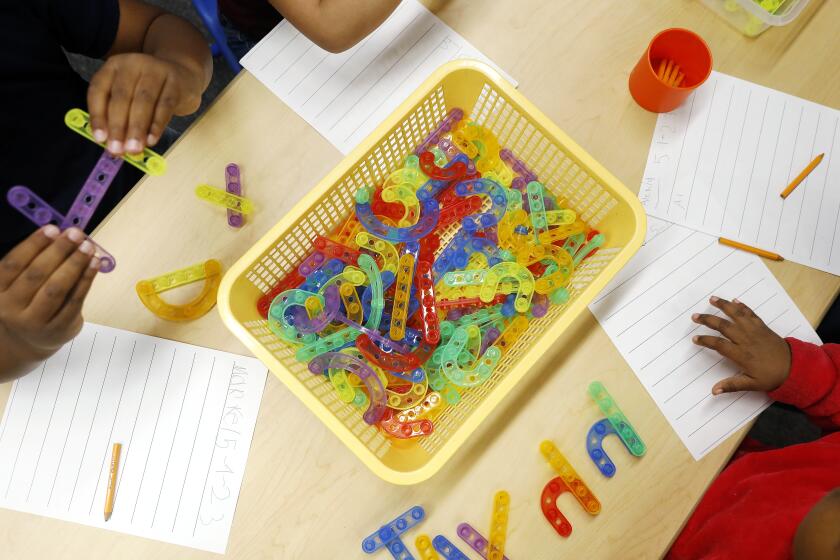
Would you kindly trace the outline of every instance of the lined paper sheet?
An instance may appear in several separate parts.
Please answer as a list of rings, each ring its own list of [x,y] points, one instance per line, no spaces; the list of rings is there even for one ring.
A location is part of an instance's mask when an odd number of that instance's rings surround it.
[[[78,336],[38,368],[14,383],[0,427],[0,507],[33,513],[220,553],[225,551],[265,382],[267,369],[258,360],[88,323]],[[103,516],[113,442],[122,443],[117,489],[112,519],[105,523]]]
[[[788,260],[840,275],[840,111],[820,105],[714,71],[707,83],[693,93],[679,109],[658,118],[639,195],[649,214],[716,235],[730,238],[780,254]],[[819,153],[825,153],[824,159],[785,201],[779,197],[782,191]]]
[[[738,372],[736,365],[715,352],[692,344],[692,336],[715,332],[690,320],[693,313],[723,314],[707,302],[713,294],[730,300],[736,298],[749,306],[779,335],[819,343],[816,333],[759,257],[718,244],[716,237],[649,217],[648,237],[644,245],[589,307],[695,459],[700,459],[772,403],[765,393],[745,392],[711,396],[711,389],[716,382]]]
[[[320,48],[294,28],[287,20],[281,22],[241,60],[242,65],[345,155],[370,133],[435,70],[444,63],[458,58],[475,58],[495,66],[491,61],[416,0],[403,0],[399,6],[381,26],[353,48],[343,53],[332,54]]]

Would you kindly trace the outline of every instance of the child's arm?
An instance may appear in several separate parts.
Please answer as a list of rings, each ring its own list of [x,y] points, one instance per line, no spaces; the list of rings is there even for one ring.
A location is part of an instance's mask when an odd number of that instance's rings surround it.
[[[29,372],[38,362],[47,358],[78,333],[83,324],[81,308],[98,269],[99,261],[93,256],[94,248],[79,229],[71,228],[61,234],[55,225],[48,225],[35,232],[0,259],[0,382],[8,381]]]
[[[399,5],[400,0],[269,0],[271,4],[303,34],[323,49],[336,53],[349,49],[379,26]]]
[[[115,154],[141,152],[145,146],[153,146],[159,140],[172,116],[190,114],[199,108],[202,94],[210,81],[212,70],[212,61],[206,40],[189,22],[138,0],[119,0],[120,16],[118,30],[104,65],[92,78],[88,92],[88,105],[94,137],[101,142],[107,142],[108,150]]]
[[[712,349],[735,362],[743,370],[736,375],[717,383],[713,388],[713,394],[738,391],[768,391],[771,398],[796,406],[826,427],[840,428],[840,345],[831,344],[819,346],[791,338],[783,339],[767,327],[764,323],[750,308],[736,300],[731,302],[714,297],[709,302],[724,312],[728,319],[714,315],[696,314],[691,317],[694,321],[721,333],[724,337],[708,336],[695,336],[694,343]]]

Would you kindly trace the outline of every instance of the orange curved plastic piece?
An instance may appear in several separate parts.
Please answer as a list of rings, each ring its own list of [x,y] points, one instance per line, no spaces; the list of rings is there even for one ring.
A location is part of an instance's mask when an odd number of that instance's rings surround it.
[[[142,303],[153,313],[160,318],[171,321],[182,322],[195,319],[207,313],[216,303],[217,294],[221,279],[222,265],[218,260],[211,259],[203,263],[175,271],[150,279],[138,281],[135,288]],[[162,292],[203,279],[206,280],[202,290],[191,302],[177,305],[166,302],[158,294]]]

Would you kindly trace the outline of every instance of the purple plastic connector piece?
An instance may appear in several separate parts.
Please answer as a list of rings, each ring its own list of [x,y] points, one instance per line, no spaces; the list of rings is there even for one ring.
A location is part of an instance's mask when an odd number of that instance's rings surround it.
[[[345,315],[337,314],[335,319],[367,335],[373,342],[378,342],[383,351],[387,352],[394,351],[400,354],[408,355],[412,353],[412,349],[399,342],[394,341],[381,335],[378,331],[372,330],[349,319]]]
[[[395,519],[381,527],[375,532],[364,539],[362,543],[362,550],[366,553],[371,554],[377,550],[396,540],[409,529],[415,526],[425,518],[425,510],[420,506],[414,506]]]
[[[523,178],[526,184],[529,182],[537,180],[537,175],[530,170],[520,159],[515,156],[511,150],[507,148],[503,148],[499,153],[500,158],[511,167],[513,171]]]
[[[298,273],[302,276],[307,276],[322,266],[326,258],[324,254],[318,251],[315,251],[304,260],[298,268]]]
[[[487,559],[487,554],[488,540],[482,536],[479,532],[468,523],[465,522],[458,525],[457,530],[457,535],[483,558]],[[503,560],[509,560],[505,555]]]
[[[122,158],[111,156],[106,150],[103,153],[92,170],[59,227],[63,230],[70,227],[75,227],[84,230],[94,213],[124,161]]]
[[[338,314],[340,307],[340,299],[338,287],[334,284],[327,287],[324,293],[324,297],[325,303],[322,312],[317,316],[310,319],[305,312],[295,314],[293,321],[297,331],[303,334],[318,332],[325,328]]]
[[[546,315],[548,311],[549,305],[549,301],[547,296],[543,294],[537,294],[535,293],[532,298],[531,306],[530,310],[534,318],[540,318]]]
[[[242,192],[240,174],[240,170],[237,164],[232,163],[227,165],[225,169],[226,179],[226,191],[237,196],[241,196]],[[227,211],[227,220],[229,225],[234,228],[239,228],[243,226],[244,222],[244,217],[240,212],[229,209]]]
[[[463,110],[457,107],[450,110],[438,125],[417,147],[413,153],[418,156],[425,151],[427,151],[430,146],[438,144],[442,136],[450,131],[456,123],[462,119],[464,115]]]
[[[482,338],[480,347],[479,356],[483,355],[487,349],[497,340],[501,333],[497,328],[491,326],[484,334]]]
[[[385,390],[379,378],[372,368],[365,362],[353,356],[337,352],[326,352],[315,357],[308,363],[308,368],[312,373],[320,375],[331,368],[344,370],[357,375],[367,387],[370,398],[368,408],[363,415],[364,422],[371,425],[377,423],[383,416],[387,407],[387,399]]]
[[[64,216],[26,187],[22,186],[13,186],[7,193],[7,199],[10,204],[38,227],[51,223],[62,229],[60,225],[64,222]],[[112,271],[116,265],[116,259],[88,236],[87,239],[96,247],[96,255],[100,260],[99,271],[105,273]]]
[[[449,161],[459,155],[462,155],[462,152],[447,138],[441,138],[438,143],[438,147],[443,151]]]

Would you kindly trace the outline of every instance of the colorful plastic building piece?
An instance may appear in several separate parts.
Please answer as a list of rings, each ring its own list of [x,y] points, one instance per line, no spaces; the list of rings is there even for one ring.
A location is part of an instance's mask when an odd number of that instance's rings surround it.
[[[357,265],[360,254],[361,255],[360,251],[351,248],[321,235],[317,235],[314,242],[314,246],[316,250],[323,253],[326,257],[339,259],[346,264],[353,265]]]
[[[503,188],[497,183],[487,178],[478,178],[460,182],[455,187],[455,192],[458,196],[465,197],[476,195],[485,195],[491,200],[491,211],[467,216],[462,219],[462,226],[469,234],[485,228],[496,226],[505,214],[507,207],[507,197]]]
[[[487,560],[502,560],[504,557],[504,552],[510,503],[510,497],[507,491],[502,490],[497,492],[494,497],[493,510],[491,518],[490,533],[487,550],[488,550]]]
[[[164,158],[148,148],[145,148],[141,154],[124,154],[121,158],[149,175],[162,175],[166,170],[166,162]],[[106,145],[95,140],[91,129],[89,114],[82,110],[77,108],[71,109],[65,114],[65,124],[72,130],[105,149]]]
[[[527,184],[526,189],[530,211],[529,215],[533,230],[535,242],[539,244],[541,234],[548,231],[548,222],[545,214],[544,187],[540,182],[532,181]]]
[[[399,228],[385,225],[380,219],[376,217],[371,209],[370,203],[372,194],[372,188],[364,187],[358,190],[355,197],[357,218],[368,231],[380,238],[396,242],[417,241],[435,229],[438,221],[439,213],[438,201],[431,199],[422,202],[420,215],[417,223],[408,227]]]
[[[383,273],[387,271],[396,274],[399,260],[399,255],[396,249],[391,242],[375,237],[364,231],[359,231],[355,236],[355,241],[359,248],[368,250],[377,254],[382,258],[383,265],[379,268]]]
[[[197,197],[209,203],[245,214],[250,214],[254,207],[252,202],[246,198],[231,194],[223,190],[204,184],[196,186],[195,193]]]
[[[646,446],[636,431],[601,382],[595,381],[589,385],[588,392],[591,398],[595,401],[627,448],[634,456],[641,457],[646,451]]]
[[[421,362],[417,359],[416,355],[410,352],[404,353],[390,351],[386,351],[378,347],[371,339],[368,334],[362,334],[355,339],[357,348],[371,363],[390,372],[405,372],[412,371],[420,367]]]
[[[520,159],[515,156],[511,150],[505,148],[500,150],[499,154],[500,158],[512,168],[512,170],[523,178],[526,183],[537,179],[537,175],[532,172]]]
[[[469,560],[469,558],[442,535],[437,535],[432,542],[435,549],[447,560]]]
[[[416,538],[415,545],[418,550],[420,556],[420,560],[440,560],[440,557],[434,549],[430,537],[423,533]]]
[[[215,305],[218,289],[221,279],[222,266],[219,261],[211,259],[202,263],[171,272],[154,278],[139,281],[136,285],[136,291],[142,303],[153,313],[163,319],[179,322],[193,320],[205,314]],[[205,280],[202,290],[193,300],[185,304],[175,305],[163,301],[159,294],[163,292],[194,281]]]
[[[468,523],[464,522],[464,523],[459,524],[456,531],[459,537],[466,543],[478,554],[484,559],[488,559],[487,551],[488,545],[488,540],[484,537],[473,527]],[[502,556],[504,560],[509,560],[506,556]]]
[[[482,355],[476,361],[472,369],[466,370],[461,367],[458,362],[458,357],[467,345],[468,340],[480,338],[481,334],[478,326],[473,325],[456,328],[450,340],[444,349],[442,356],[442,365],[445,376],[454,384],[460,387],[471,387],[482,383],[488,379],[494,370],[502,355],[498,347],[492,346]]]
[[[413,153],[418,156],[429,149],[433,145],[438,144],[441,140],[443,135],[451,131],[454,126],[463,118],[464,114],[462,109],[456,107],[451,109],[438,125],[417,147]]]
[[[234,163],[230,163],[225,167],[226,185],[226,192],[238,196],[242,196],[241,177],[240,170],[238,165]],[[229,225],[234,228],[241,228],[244,224],[244,218],[241,212],[229,208],[227,211],[227,220]]]
[[[421,522],[425,517],[425,510],[420,506],[414,506],[398,517],[381,527],[375,532],[364,539],[362,543],[362,550],[369,555],[392,542],[401,542],[399,538],[407,531]]]
[[[409,423],[429,414],[440,406],[442,402],[441,395],[434,391],[427,393],[423,401],[415,406],[395,413],[395,419],[401,423]]]
[[[363,416],[364,421],[369,424],[376,424],[383,416],[386,409],[386,397],[385,390],[380,380],[371,367],[363,361],[353,356],[337,352],[327,352],[317,356],[310,361],[308,366],[311,371],[316,374],[326,373],[328,369],[343,369],[358,376],[364,383],[370,396],[370,404]]]
[[[567,491],[571,492],[562,477],[558,476],[548,482],[543,489],[541,496],[541,509],[545,517],[551,526],[557,531],[559,535],[565,538],[571,534],[572,530],[572,526],[568,520],[559,509],[556,504],[557,499],[563,492]]]
[[[417,264],[415,274],[415,283],[419,293],[419,297],[423,336],[424,340],[430,344],[437,344],[440,340],[439,318],[437,312],[434,285],[431,265],[426,261],[421,260]]]
[[[380,422],[380,426],[390,435],[399,439],[406,439],[430,435],[434,429],[434,425],[430,420],[426,419],[404,422],[400,422],[395,418],[395,414],[392,410],[388,410]]]
[[[422,403],[427,392],[428,384],[425,378],[422,383],[411,384],[406,392],[399,392],[390,388],[386,387],[387,403],[389,407],[395,411],[407,410],[414,407],[418,403]],[[404,390],[405,386],[399,389]]]
[[[521,313],[525,313],[529,308],[535,285],[533,275],[529,270],[520,264],[507,262],[501,262],[491,267],[488,272],[479,293],[480,299],[485,302],[491,302],[496,294],[496,289],[503,279],[508,278],[518,282],[518,290],[516,294],[515,309]]]
[[[318,339],[312,343],[298,349],[295,356],[298,361],[307,362],[316,357],[327,352],[331,352],[336,351],[354,342],[361,334],[361,332],[353,328],[348,327]]]
[[[358,264],[365,274],[366,274],[371,291],[371,297],[370,312],[365,323],[365,327],[372,330],[378,330],[381,322],[382,314],[384,307],[383,285],[382,278],[374,259],[369,255],[361,253],[358,257]]]
[[[124,160],[111,155],[104,150],[97,163],[86,180],[77,196],[59,227],[63,230],[69,227],[75,227],[84,230],[121,166]]]
[[[64,216],[26,187],[22,186],[13,186],[7,193],[7,202],[38,227],[51,223],[59,227],[65,220]],[[99,271],[105,273],[110,272],[116,267],[116,261],[114,257],[89,237],[87,239],[96,247],[95,254],[100,260]]]
[[[392,339],[399,340],[403,338],[405,334],[405,323],[407,318],[409,299],[414,273],[414,267],[415,257],[410,253],[405,253],[400,256],[398,269],[396,279],[396,286],[391,317],[390,334]]]
[[[568,461],[550,440],[544,440],[540,446],[540,451],[555,471],[560,477],[586,512],[595,515],[601,511],[601,504],[577,473]]]
[[[453,160],[452,165],[442,168],[434,164],[434,155],[427,151],[419,154],[419,165],[423,173],[433,180],[442,181],[454,181],[463,178],[467,173],[467,165],[461,161]]]

